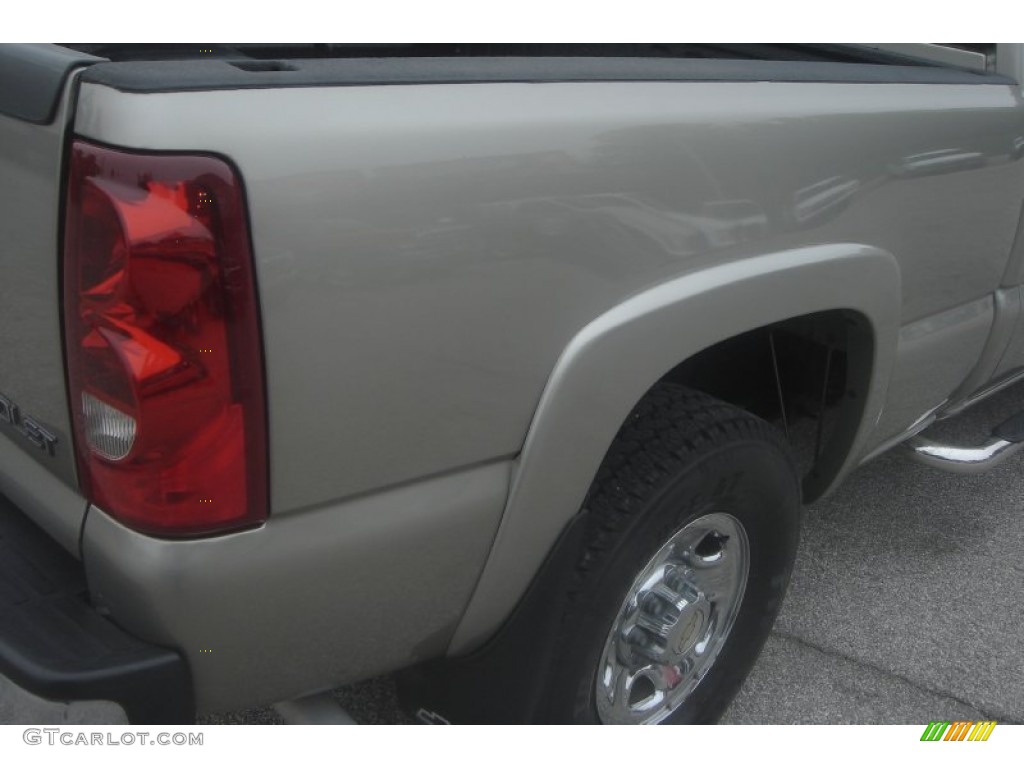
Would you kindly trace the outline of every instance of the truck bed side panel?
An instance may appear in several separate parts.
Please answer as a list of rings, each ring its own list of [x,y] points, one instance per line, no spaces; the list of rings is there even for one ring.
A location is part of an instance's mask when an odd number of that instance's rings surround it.
[[[211,92],[126,93],[95,83],[84,85],[75,131],[96,140],[153,150],[202,149],[225,154],[238,164],[247,184],[264,315],[272,446],[272,507],[279,514],[518,452],[554,361],[583,325],[640,289],[710,266],[817,243],[858,242],[894,254],[901,268],[905,325],[975,302],[996,288],[1005,267],[1024,191],[1024,174],[1013,141],[1024,133],[1018,93],[1007,85],[749,82],[558,82],[223,90]],[[928,394],[957,387],[964,374],[964,361],[934,360]],[[890,433],[906,425],[886,423]]]

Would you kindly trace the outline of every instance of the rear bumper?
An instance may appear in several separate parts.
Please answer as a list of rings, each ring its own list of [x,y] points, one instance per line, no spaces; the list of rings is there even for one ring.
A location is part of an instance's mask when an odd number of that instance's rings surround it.
[[[83,566],[31,522],[7,498],[0,496],[0,674],[36,696],[56,701],[105,700],[120,703],[132,723],[163,724],[194,722],[194,706],[188,667],[176,652],[140,641],[103,616],[89,603]]]

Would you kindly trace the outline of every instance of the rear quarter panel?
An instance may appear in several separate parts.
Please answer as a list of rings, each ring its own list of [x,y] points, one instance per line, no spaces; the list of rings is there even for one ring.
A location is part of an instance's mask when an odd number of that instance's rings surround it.
[[[1012,149],[1024,128],[1019,92],[1006,85],[602,82],[403,85],[128,94],[100,84],[83,85],[74,131],[92,140],[141,149],[215,152],[236,164],[246,184],[262,307],[269,413],[272,530],[288,525],[297,550],[305,518],[335,532],[340,546],[349,514],[376,514],[372,493],[426,478],[456,478],[490,462],[511,468],[479,493],[480,525],[461,507],[453,510],[474,549],[444,582],[464,585],[444,606],[449,617],[466,612],[461,625],[433,623],[429,649],[467,650],[486,638],[514,605],[565,521],[575,514],[611,437],[645,385],[734,327],[703,312],[691,289],[712,274],[765,275],[760,292],[741,292],[745,316],[775,320],[825,308],[857,308],[868,314],[878,349],[848,465],[931,407],[958,387],[980,354],[992,315],[991,293],[1003,276],[1024,193],[1023,165]],[[289,653],[288,640],[312,626],[340,643],[354,631],[339,603],[326,630],[321,620],[242,643],[212,601],[198,598],[201,579],[178,580],[172,610],[144,545],[97,513],[86,528],[87,562],[110,603],[144,625],[146,635],[191,648],[221,638],[236,654],[231,663],[190,651],[190,661],[203,676],[208,705],[237,702],[231,681],[256,698],[296,694],[279,674],[272,688],[256,686],[245,671]],[[592,324],[628,315],[624,309],[672,285],[687,329],[669,346],[617,329],[614,337],[646,384],[605,357],[589,389],[556,391],[580,349],[596,359]],[[423,658],[412,635],[350,667],[314,638],[303,644],[303,681],[328,684]],[[347,570],[320,544],[294,580],[278,562],[274,606],[316,588],[317,573],[365,578],[373,552]],[[402,586],[411,575],[390,570],[386,593],[400,596],[411,613],[430,603],[427,592]],[[217,564],[236,575],[263,567],[244,556],[255,550],[226,541]],[[197,557],[184,544],[159,546],[167,576],[193,570]],[[892,367],[902,338],[914,346],[930,375]],[[412,528],[436,551],[448,552],[451,527],[431,538],[429,526]],[[521,453],[525,446],[562,446],[544,463]],[[811,274],[794,268],[803,259],[843,266]],[[542,439],[550,424],[562,425],[563,442]],[[566,480],[555,496],[542,494],[554,474]],[[420,514],[436,514],[445,501],[436,493]],[[253,626],[273,626],[273,613],[261,608]],[[575,451],[574,434],[595,443]],[[124,546],[138,555],[117,561]],[[363,607],[350,590],[346,604]],[[346,644],[355,659],[365,648]]]
[[[99,85],[84,86],[75,131],[94,140],[149,149],[200,149],[224,154],[237,164],[247,184],[264,320],[270,416],[273,512],[288,512],[519,451],[549,374],[572,337],[594,318],[644,288],[713,266],[808,245],[849,241],[893,254],[902,278],[901,324],[928,318],[985,297],[1002,278],[1024,191],[1021,162],[1012,156],[1013,140],[1024,133],[1019,97],[1010,86],[821,83],[505,83],[488,84],[270,89],[130,95]],[[931,384],[950,391],[960,380],[964,362],[934,359]]]

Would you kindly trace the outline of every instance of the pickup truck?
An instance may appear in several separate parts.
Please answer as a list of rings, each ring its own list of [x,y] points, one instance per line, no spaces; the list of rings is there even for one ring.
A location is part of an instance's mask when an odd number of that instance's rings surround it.
[[[1024,377],[1024,109],[1021,47],[1000,45],[991,56],[953,48],[813,45],[413,46],[129,45],[0,45],[0,676],[49,701],[114,700],[133,722],[191,722],[198,715],[275,702],[298,721],[322,718],[322,691],[400,669],[404,700],[424,721],[445,722],[698,723],[717,719],[753,664],[778,612],[796,551],[801,507],[823,497],[857,466],[895,445],[939,469],[976,473],[1024,446],[1024,417],[1010,416],[983,446],[944,445],[926,436],[929,425]]]

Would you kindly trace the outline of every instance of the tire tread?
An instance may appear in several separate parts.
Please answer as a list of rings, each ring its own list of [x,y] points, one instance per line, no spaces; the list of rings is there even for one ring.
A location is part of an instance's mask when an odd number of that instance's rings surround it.
[[[568,594],[570,606],[586,588],[591,573],[601,566],[626,529],[654,495],[684,467],[720,446],[746,440],[773,443],[787,459],[795,479],[798,473],[789,446],[777,429],[753,414],[705,394],[677,384],[663,382],[654,386],[633,410],[617,435],[582,506],[589,519],[588,540],[576,568],[574,583]]]

